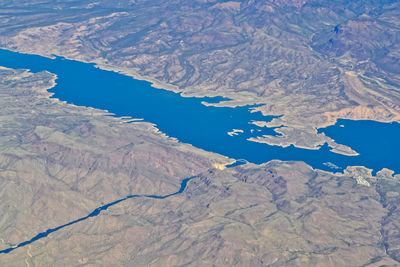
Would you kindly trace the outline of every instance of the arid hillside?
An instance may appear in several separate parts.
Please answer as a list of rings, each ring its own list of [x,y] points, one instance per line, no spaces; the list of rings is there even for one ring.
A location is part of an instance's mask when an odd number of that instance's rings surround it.
[[[0,266],[202,266],[207,265],[230,266],[397,266],[400,260],[399,231],[400,176],[384,169],[372,177],[371,171],[362,167],[350,167],[342,173],[336,174],[314,170],[304,163],[273,161],[260,165],[247,164],[224,169],[222,165],[231,162],[227,158],[200,150],[161,135],[152,125],[145,122],[126,123],[121,119],[111,117],[102,111],[77,107],[50,98],[46,88],[53,86],[54,76],[46,72],[34,74],[27,71],[0,68],[0,207],[2,218],[0,222]],[[186,178],[191,178],[183,188],[181,182]]]
[[[369,119],[381,121],[400,121],[399,49],[400,5],[397,1],[329,1],[313,0],[291,1],[154,1],[116,1],[104,0],[95,2],[89,1],[15,1],[2,4],[0,38],[0,46],[14,50],[43,55],[58,55],[73,59],[97,63],[105,68],[123,71],[131,75],[160,83],[164,88],[183,92],[187,95],[210,96],[218,95],[228,97],[233,100],[220,104],[232,106],[258,103],[263,114],[283,115],[268,126],[286,125],[281,137],[264,139],[269,144],[295,145],[312,148],[319,142],[315,128],[333,124],[337,118],[358,119]],[[299,136],[307,137],[307,142],[299,141]]]

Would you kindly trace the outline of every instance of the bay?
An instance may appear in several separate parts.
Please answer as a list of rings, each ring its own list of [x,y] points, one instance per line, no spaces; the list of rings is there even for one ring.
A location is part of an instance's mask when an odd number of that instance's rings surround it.
[[[91,64],[70,60],[59,57],[52,59],[40,56],[19,53],[0,49],[0,66],[17,69],[29,69],[33,72],[48,71],[57,75],[57,85],[49,91],[54,93],[53,97],[76,105],[106,110],[118,116],[129,116],[135,118],[142,118],[146,121],[156,124],[156,127],[169,136],[174,137],[181,141],[205,150],[215,152],[232,158],[239,159],[259,164],[273,159],[305,161],[313,167],[326,170],[340,170],[349,166],[359,165],[368,167],[377,171],[383,168],[388,168],[400,173],[400,158],[398,154],[400,147],[400,123],[381,123],[370,121],[354,121],[342,120],[335,125],[321,130],[341,144],[347,145],[359,152],[360,156],[347,156],[330,152],[326,144],[318,150],[311,150],[296,148],[292,146],[285,148],[247,141],[247,138],[265,134],[275,135],[273,128],[259,127],[249,123],[253,120],[258,121],[270,121],[273,116],[264,116],[259,112],[251,112],[251,106],[231,108],[205,106],[201,102],[219,102],[223,97],[207,98],[183,97],[179,94],[166,90],[153,88],[149,82],[138,80],[115,72],[102,70]],[[234,129],[239,129],[244,131],[233,136],[227,135]],[[367,134],[371,134],[371,138],[366,138]]]

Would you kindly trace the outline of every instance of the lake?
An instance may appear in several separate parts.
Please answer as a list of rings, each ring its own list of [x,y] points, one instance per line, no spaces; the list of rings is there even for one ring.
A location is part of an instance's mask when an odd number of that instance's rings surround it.
[[[265,134],[276,135],[272,128],[258,127],[248,122],[253,120],[260,121],[269,121],[274,117],[270,116],[265,117],[259,112],[250,112],[251,106],[231,108],[227,107],[210,107],[203,105],[201,101],[212,102],[218,102],[224,98],[205,98],[183,97],[179,94],[166,90],[153,88],[149,82],[138,80],[115,72],[102,70],[91,64],[70,60],[59,57],[52,59],[35,55],[24,54],[0,49],[0,66],[17,69],[29,69],[33,72],[48,71],[58,75],[56,86],[49,91],[54,93],[53,97],[79,106],[83,106],[106,110],[118,116],[129,116],[135,118],[142,118],[146,121],[156,124],[157,128],[169,136],[174,137],[181,141],[202,149],[218,153],[236,159],[243,159],[255,163],[262,163],[274,159],[304,161],[313,167],[330,171],[354,165],[362,165],[377,171],[385,167],[400,173],[400,158],[398,154],[400,150],[400,123],[381,123],[370,121],[358,121],[340,120],[336,125],[320,130],[340,143],[351,147],[358,152],[359,156],[346,156],[330,152],[326,144],[318,150],[311,150],[296,148],[292,146],[285,148],[247,141],[247,138]],[[244,131],[233,136],[227,135],[234,129],[240,129]]]

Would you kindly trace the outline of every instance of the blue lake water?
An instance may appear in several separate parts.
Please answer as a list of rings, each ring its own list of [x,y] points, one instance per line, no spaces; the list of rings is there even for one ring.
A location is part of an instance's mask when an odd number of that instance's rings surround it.
[[[216,102],[223,98],[187,98],[173,92],[151,87],[149,82],[138,80],[114,72],[101,70],[90,64],[69,60],[62,58],[51,59],[39,56],[23,54],[0,49],[0,66],[18,69],[29,69],[33,72],[48,71],[58,75],[56,86],[49,91],[54,92],[54,97],[80,106],[84,106],[107,110],[118,116],[130,116],[134,118],[142,118],[146,121],[155,123],[160,130],[170,136],[178,138],[182,142],[189,143],[197,147],[237,159],[243,159],[255,163],[262,163],[274,159],[304,161],[315,168],[327,170],[332,170],[331,166],[335,165],[341,168],[353,165],[361,165],[371,168],[376,171],[385,167],[400,173],[400,158],[398,154],[400,150],[400,124],[396,123],[388,124],[369,121],[354,121],[342,120],[334,126],[319,130],[341,143],[350,146],[360,153],[360,156],[353,157],[332,153],[326,145],[317,150],[309,150],[296,148],[292,146],[285,148],[247,141],[249,137],[265,134],[275,135],[273,129],[256,126],[248,123],[253,120],[262,121],[269,121],[273,117],[265,117],[259,112],[253,113],[249,112],[250,107],[225,108],[204,106],[201,101]],[[236,136],[230,136],[226,133],[233,129],[241,129],[245,132]]]
[[[361,155],[357,156],[357,161],[363,163],[359,165],[367,166],[375,170],[379,170],[384,166],[399,173],[400,169],[400,124],[395,122],[391,123],[383,123],[366,120],[356,121],[339,119],[335,125],[320,130],[319,132],[323,132],[341,144],[348,144]]]

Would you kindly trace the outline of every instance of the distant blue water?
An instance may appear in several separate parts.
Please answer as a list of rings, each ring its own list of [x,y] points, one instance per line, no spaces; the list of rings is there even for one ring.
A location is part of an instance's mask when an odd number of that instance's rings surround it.
[[[383,123],[366,120],[358,121],[339,119],[335,125],[319,130],[319,132],[323,132],[328,136],[332,138],[341,144],[349,144],[352,148],[360,153],[356,160],[363,165],[372,168],[376,171],[379,171],[382,167],[386,167],[399,173],[400,167],[400,124],[395,122],[393,123]]]
[[[326,145],[318,150],[308,150],[292,147],[284,148],[247,141],[248,137],[266,134],[274,135],[273,129],[258,127],[248,123],[252,120],[269,121],[273,117],[265,117],[260,113],[249,113],[249,107],[226,108],[208,107],[201,104],[202,101],[217,102],[223,98],[187,98],[166,90],[156,89],[150,86],[148,82],[134,79],[114,72],[101,70],[90,64],[67,60],[62,58],[50,59],[39,56],[23,54],[0,49],[0,66],[19,69],[24,68],[37,72],[46,70],[58,75],[57,86],[50,90],[55,93],[53,97],[81,106],[87,106],[107,110],[118,116],[130,116],[134,118],[142,118],[146,121],[155,123],[160,130],[170,136],[178,138],[182,142],[189,143],[197,147],[237,159],[243,159],[255,163],[262,163],[274,159],[304,161],[315,168],[327,170],[332,170],[332,166],[343,168],[350,165],[362,165],[378,171],[384,167],[400,172],[400,158],[397,151],[400,151],[400,125],[396,123],[390,124],[378,123],[370,121],[342,121],[334,126],[321,130],[342,144],[349,145],[362,155],[355,157],[350,157],[330,152]],[[241,129],[245,132],[236,136],[230,136],[226,133],[233,129]],[[339,127],[342,123],[346,127]]]

